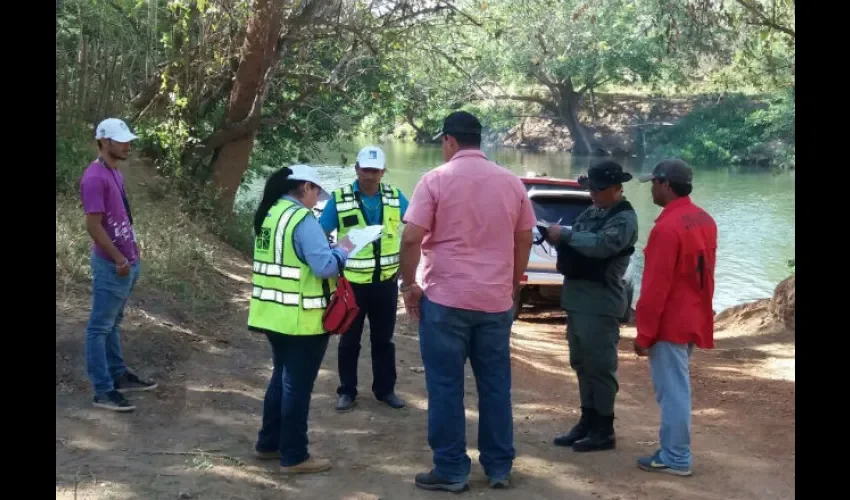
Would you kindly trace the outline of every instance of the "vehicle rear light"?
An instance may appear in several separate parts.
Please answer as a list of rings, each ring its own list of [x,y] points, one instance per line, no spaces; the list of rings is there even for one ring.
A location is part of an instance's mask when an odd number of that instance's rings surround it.
[[[527,282],[528,280],[528,276],[527,274],[523,274],[521,278],[521,282]]]

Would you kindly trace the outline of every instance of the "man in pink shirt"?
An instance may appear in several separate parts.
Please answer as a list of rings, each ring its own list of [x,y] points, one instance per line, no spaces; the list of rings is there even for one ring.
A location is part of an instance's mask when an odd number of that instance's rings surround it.
[[[506,169],[490,161],[480,149],[482,124],[472,115],[461,110],[446,117],[440,134],[445,164],[425,174],[416,187],[406,214],[401,250],[402,291],[406,311],[420,321],[420,347],[424,365],[428,395],[428,440],[433,452],[434,469],[416,476],[414,484],[423,489],[459,492],[467,489],[471,463],[466,451],[464,396],[464,366],[468,357],[476,379],[479,399],[479,439],[480,460],[492,488],[507,488],[514,457],[511,388],[510,335],[513,299],[528,261],[536,219],[525,189],[518,177]],[[425,257],[422,287],[414,280],[421,253]]]

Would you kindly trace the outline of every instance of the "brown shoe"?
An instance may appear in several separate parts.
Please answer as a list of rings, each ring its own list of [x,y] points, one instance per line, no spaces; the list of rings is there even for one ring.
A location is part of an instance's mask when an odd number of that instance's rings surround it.
[[[281,466],[281,473],[286,474],[307,474],[324,472],[331,469],[330,460],[311,457],[305,461],[294,466]]]
[[[254,453],[255,458],[259,460],[274,460],[280,458],[280,451],[263,451],[255,450]]]

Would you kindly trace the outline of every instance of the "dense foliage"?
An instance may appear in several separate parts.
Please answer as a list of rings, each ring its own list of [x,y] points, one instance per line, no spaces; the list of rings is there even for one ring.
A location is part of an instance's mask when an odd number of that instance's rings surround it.
[[[56,31],[57,192],[71,189],[90,151],[82,145],[96,122],[109,115],[127,119],[143,138],[140,144],[165,177],[195,192],[218,192],[224,209],[231,208],[237,186],[262,166],[309,159],[316,145],[358,133],[394,134],[422,142],[434,134],[447,111],[463,107],[483,115],[491,132],[505,132],[526,116],[546,116],[568,128],[578,154],[599,152],[597,123],[585,110],[596,94],[611,90],[664,94],[709,94],[717,96],[672,127],[649,132],[650,143],[699,163],[745,161],[766,156],[784,165],[794,165],[794,3],[786,0],[601,0],[486,0],[65,0],[57,3]]]
[[[690,162],[699,165],[713,164],[717,165],[746,163],[751,164],[768,163],[771,159],[778,168],[792,167],[794,152],[794,106],[793,91],[757,98],[741,94],[733,94],[722,96],[717,100],[700,105],[672,127],[660,128],[648,135],[648,141],[657,145],[653,152],[662,156],[677,155]]]

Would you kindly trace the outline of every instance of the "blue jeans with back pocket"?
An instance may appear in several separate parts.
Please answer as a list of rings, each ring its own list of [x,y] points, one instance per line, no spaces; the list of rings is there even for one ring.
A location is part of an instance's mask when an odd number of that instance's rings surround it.
[[[475,377],[478,395],[479,430],[478,435],[479,459],[487,476],[493,479],[506,479],[510,473],[515,455],[511,399],[510,331],[513,319],[511,311],[492,313],[447,307],[430,301],[423,296],[420,312],[420,348],[424,365],[428,399],[428,441],[433,452],[434,470],[437,476],[452,482],[466,482],[470,473],[471,463],[466,451],[466,428],[464,402],[464,367],[468,357]]]
[[[88,375],[96,395],[102,395],[114,389],[114,380],[126,372],[127,368],[122,357],[119,328],[127,302],[138,279],[140,270],[139,260],[132,264],[130,273],[126,276],[122,277],[117,274],[115,264],[111,261],[94,254],[91,258],[92,280],[92,307],[86,334],[85,352]]]

